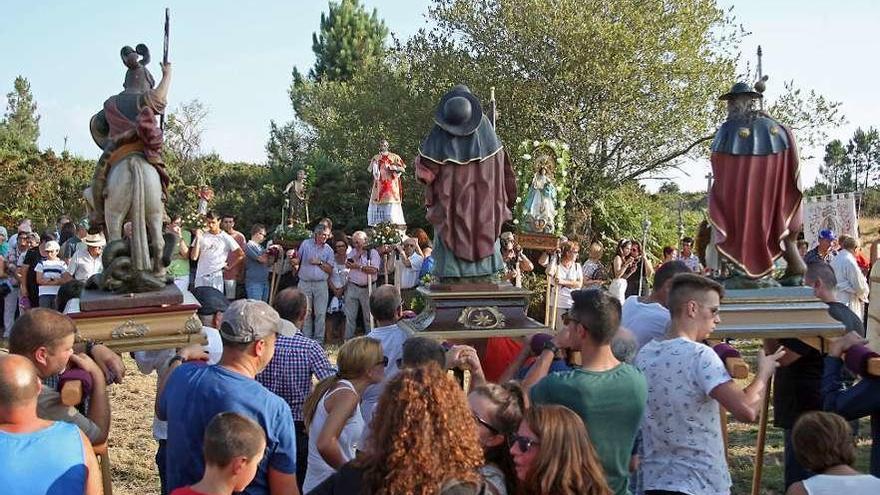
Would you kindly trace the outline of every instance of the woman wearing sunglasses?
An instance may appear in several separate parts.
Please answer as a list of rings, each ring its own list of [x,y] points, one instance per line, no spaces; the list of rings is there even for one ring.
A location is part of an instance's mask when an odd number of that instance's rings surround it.
[[[505,440],[516,432],[523,418],[524,404],[523,392],[517,384],[508,382],[503,385],[489,383],[475,387],[468,396],[468,402],[476,424],[479,441],[483,449],[486,463],[480,470],[486,482],[491,495],[505,495],[515,493],[517,477],[510,451]]]
[[[304,420],[309,432],[308,453],[308,466],[302,492],[308,492],[334,473],[340,466],[353,459],[365,426],[359,405],[361,396],[366,387],[382,381],[387,360],[378,341],[367,337],[358,337],[345,342],[340,348],[337,358],[338,372],[320,382],[306,400],[303,407]]]
[[[585,427],[580,417],[566,407],[557,405],[535,406],[528,410],[516,433],[509,438],[510,452],[513,457],[516,475],[520,481],[520,493],[540,495],[611,495],[611,491],[604,478],[603,472]]]

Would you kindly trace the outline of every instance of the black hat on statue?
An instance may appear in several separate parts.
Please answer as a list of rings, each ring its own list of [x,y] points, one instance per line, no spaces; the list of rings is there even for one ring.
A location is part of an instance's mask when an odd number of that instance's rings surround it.
[[[482,119],[483,113],[479,99],[471,93],[468,87],[463,85],[457,85],[442,97],[435,113],[435,123],[444,130],[456,136],[466,136],[472,134],[478,127]]]

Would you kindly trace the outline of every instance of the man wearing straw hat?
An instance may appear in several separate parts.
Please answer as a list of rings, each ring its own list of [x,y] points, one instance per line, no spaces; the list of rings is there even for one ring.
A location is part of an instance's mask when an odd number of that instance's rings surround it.
[[[102,233],[98,233],[86,235],[82,240],[86,249],[77,249],[75,253],[68,263],[68,267],[66,273],[62,275],[63,284],[74,280],[85,283],[91,276],[102,272],[103,268],[102,261],[102,254],[106,241]]]

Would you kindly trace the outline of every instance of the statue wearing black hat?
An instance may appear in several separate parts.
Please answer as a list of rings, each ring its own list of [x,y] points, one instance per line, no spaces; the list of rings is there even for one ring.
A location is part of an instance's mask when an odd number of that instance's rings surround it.
[[[714,180],[709,195],[709,220],[713,227],[715,247],[722,261],[732,264],[731,273],[743,275],[748,279],[760,279],[774,270],[774,260],[783,255],[788,264],[786,278],[804,275],[805,267],[796,249],[796,237],[802,226],[801,200],[803,195],[799,185],[799,160],[794,138],[789,129],[755,106],[763,96],[746,83],[739,82],[733,85],[730,91],[719,98],[728,104],[728,117],[717,132],[711,147],[711,161]]]
[[[422,143],[415,163],[417,176],[426,186],[427,218],[435,228],[434,259],[434,273],[442,282],[465,281],[485,281],[503,268],[498,242],[502,224],[513,217],[511,213],[516,197],[515,173],[491,122],[485,117],[479,99],[466,87],[459,84],[443,96],[436,110],[433,128]]]

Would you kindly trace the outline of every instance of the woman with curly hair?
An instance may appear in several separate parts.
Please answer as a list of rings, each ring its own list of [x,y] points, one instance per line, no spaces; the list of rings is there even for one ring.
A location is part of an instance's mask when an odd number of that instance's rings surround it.
[[[508,382],[502,385],[490,383],[474,387],[468,396],[468,402],[476,424],[479,441],[483,449],[486,464],[479,470],[487,483],[488,491],[491,495],[504,495],[515,493],[516,477],[513,461],[507,443],[507,438],[516,433],[523,417],[524,408],[524,398],[522,389],[516,383]]]
[[[517,476],[520,480],[519,493],[531,495],[611,495],[611,491],[605,480],[602,468],[581,418],[566,407],[557,405],[543,405],[528,410],[516,434],[512,435],[509,440]]]
[[[357,337],[346,342],[340,347],[337,357],[338,373],[322,380],[305,400],[303,414],[308,431],[308,467],[303,485],[303,491],[307,492],[331,475],[341,466],[355,457],[355,450],[365,427],[359,404],[361,396],[367,386],[381,382],[384,377],[386,363],[380,342],[370,337]]]
[[[363,455],[344,466],[310,493],[316,495],[344,494],[349,495],[432,495],[440,493],[480,493],[481,481],[477,470],[483,463],[483,454],[478,440],[473,418],[461,389],[435,363],[429,366],[402,370],[389,381],[381,397],[370,427],[369,443]]]

